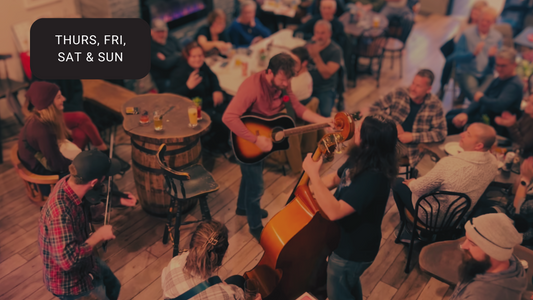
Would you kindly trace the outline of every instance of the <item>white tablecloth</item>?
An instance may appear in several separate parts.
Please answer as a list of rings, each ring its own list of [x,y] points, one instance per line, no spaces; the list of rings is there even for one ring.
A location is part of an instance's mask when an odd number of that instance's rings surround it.
[[[288,52],[294,48],[305,45],[306,42],[302,39],[294,38],[292,30],[285,29],[279,31],[255,44],[249,47],[252,53],[248,56],[244,54],[237,53],[231,60],[223,59],[219,57],[214,62],[212,57],[205,60],[206,62],[217,76],[221,87],[225,92],[231,95],[235,95],[239,87],[246,78],[252,74],[264,70],[268,66],[268,62],[271,57],[282,52]],[[262,49],[266,50],[269,43],[272,43],[266,60],[263,65],[259,65],[259,56]],[[236,66],[237,61],[248,63],[248,67],[247,74],[243,77],[242,66]],[[228,62],[225,68],[221,65]]]

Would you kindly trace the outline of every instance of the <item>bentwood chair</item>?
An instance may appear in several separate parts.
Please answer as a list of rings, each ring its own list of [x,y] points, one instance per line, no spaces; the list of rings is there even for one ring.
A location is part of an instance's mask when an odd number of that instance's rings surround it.
[[[437,191],[421,196],[418,200],[415,207],[415,215],[413,216],[406,208],[404,212],[400,212],[401,226],[395,242],[399,244],[402,232],[405,230],[407,225],[411,225],[412,230],[406,266],[404,272],[409,273],[415,238],[418,237],[422,242],[431,243],[442,240],[447,240],[457,238],[462,231],[467,214],[471,205],[471,200],[466,194],[446,191]],[[449,204],[446,208],[444,201]]]
[[[405,48],[405,44],[414,24],[414,21],[406,18],[393,17],[389,22],[387,34],[387,41],[384,48],[385,52],[391,52],[391,69],[393,68],[394,60],[396,53],[398,53],[398,55],[400,66],[400,78],[402,78],[403,71],[402,68],[403,61],[402,58],[402,52]]]
[[[384,48],[386,41],[385,33],[379,29],[368,29],[361,34],[356,40],[356,44],[352,46],[354,57],[355,55],[354,78],[355,83],[359,72],[359,58],[366,58],[370,61],[366,71],[363,71],[363,73],[368,73],[372,75],[372,68],[374,60],[376,60],[378,65],[377,71],[376,73],[377,87],[379,87],[379,81],[381,69],[382,62],[384,53]]]
[[[164,244],[168,243],[169,237],[174,243],[173,257],[179,254],[179,250],[180,230],[180,226],[212,219],[207,202],[207,195],[218,190],[219,186],[215,181],[212,176],[204,167],[199,164],[188,166],[180,170],[175,170],[169,167],[165,160],[166,144],[162,144],[159,149],[157,154],[157,158],[165,179],[165,190],[170,196],[171,200],[167,216],[167,225],[164,230],[163,241]],[[182,210],[183,203],[194,198],[198,198],[199,200],[202,219],[194,221],[181,222]],[[175,222],[172,226],[172,220],[175,216]],[[174,232],[172,237],[171,233],[173,228]]]
[[[18,145],[16,144],[12,147],[10,155],[12,163],[16,171],[19,176],[24,182],[26,188],[26,192],[29,199],[34,203],[40,207],[44,205],[48,198],[48,195],[43,193],[40,186],[45,185],[49,185],[51,190],[59,180],[59,175],[38,175],[31,172],[22,164],[18,156]]]

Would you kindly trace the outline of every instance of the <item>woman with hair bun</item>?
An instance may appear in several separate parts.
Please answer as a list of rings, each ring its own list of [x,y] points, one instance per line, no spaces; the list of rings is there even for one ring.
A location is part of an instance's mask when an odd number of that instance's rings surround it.
[[[225,300],[233,299],[238,300],[245,299],[244,292],[242,288],[244,284],[244,277],[237,275],[228,278],[224,283],[216,274],[220,268],[228,247],[228,230],[224,224],[214,220],[202,222],[198,225],[192,236],[188,250],[182,252],[171,260],[168,266],[164,268],[161,277],[164,299],[173,299],[188,292],[189,297],[184,299],[197,300]],[[191,295],[191,289],[204,282],[208,284],[207,288]],[[255,298],[260,300],[260,295]]]

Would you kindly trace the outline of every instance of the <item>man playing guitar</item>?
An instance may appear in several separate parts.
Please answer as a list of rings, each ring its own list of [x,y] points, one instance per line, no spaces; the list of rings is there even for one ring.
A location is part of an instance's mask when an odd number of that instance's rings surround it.
[[[273,146],[271,137],[262,136],[250,131],[240,119],[245,114],[252,114],[264,117],[270,117],[280,113],[288,105],[282,101],[282,90],[285,90],[296,116],[310,123],[333,123],[333,119],[323,117],[309,110],[298,101],[291,88],[290,81],[300,66],[296,66],[295,60],[287,53],[280,53],[270,59],[267,69],[248,77],[239,88],[236,95],[230,103],[223,116],[223,121],[234,134],[253,143],[264,152],[269,152]],[[260,208],[260,200],[264,192],[263,183],[263,160],[255,163],[248,164],[240,163],[242,177],[239,192],[236,215],[247,215],[250,231],[255,238],[259,240],[263,227],[261,218],[267,218],[268,212]]]

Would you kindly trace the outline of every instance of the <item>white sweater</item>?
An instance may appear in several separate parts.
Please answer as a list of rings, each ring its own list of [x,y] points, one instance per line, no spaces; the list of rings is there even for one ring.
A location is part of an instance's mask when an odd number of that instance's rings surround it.
[[[413,207],[416,209],[416,204],[420,196],[437,190],[444,191],[458,192],[467,194],[471,200],[470,211],[473,208],[488,186],[494,179],[498,171],[497,159],[488,152],[466,151],[453,156],[449,156],[442,159],[424,176],[415,180],[410,183],[409,187],[412,192]],[[439,219],[443,217],[444,212],[456,197],[449,196],[449,199],[439,199],[441,202],[441,212]],[[424,221],[424,216],[420,209],[419,216]]]

